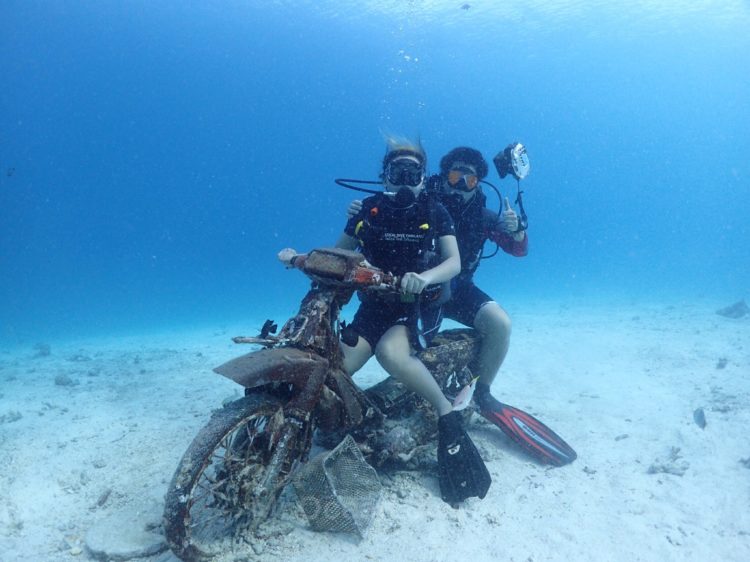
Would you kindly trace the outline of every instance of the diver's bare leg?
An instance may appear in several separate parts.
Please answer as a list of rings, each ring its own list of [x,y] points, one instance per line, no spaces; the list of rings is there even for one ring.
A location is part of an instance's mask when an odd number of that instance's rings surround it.
[[[508,352],[511,332],[511,320],[507,313],[494,301],[490,301],[480,308],[474,319],[474,327],[482,336],[481,345],[477,360],[472,366],[473,375],[480,377],[479,382],[490,388]]]
[[[364,338],[359,337],[356,345],[353,348],[340,341],[340,347],[344,356],[343,365],[345,371],[350,375],[356,373],[367,361],[373,354],[372,350],[368,342]]]
[[[446,398],[436,381],[422,362],[414,356],[409,342],[408,329],[402,325],[397,325],[392,327],[385,333],[376,346],[375,354],[379,362],[387,372],[411,391],[416,393],[430,403],[436,410],[439,416],[449,413],[452,409],[452,405]]]

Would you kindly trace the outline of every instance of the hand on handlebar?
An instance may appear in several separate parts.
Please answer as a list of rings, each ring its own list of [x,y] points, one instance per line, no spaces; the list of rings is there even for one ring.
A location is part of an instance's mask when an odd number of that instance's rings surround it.
[[[401,290],[406,293],[417,294],[421,293],[429,283],[429,279],[422,274],[418,274],[413,272],[408,272],[401,277],[400,284]]]

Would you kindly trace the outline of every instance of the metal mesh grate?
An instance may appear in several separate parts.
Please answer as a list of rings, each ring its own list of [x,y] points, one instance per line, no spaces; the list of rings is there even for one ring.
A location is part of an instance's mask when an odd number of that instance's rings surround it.
[[[305,465],[298,473],[293,482],[299,501],[313,530],[354,533],[362,537],[365,530],[371,522],[381,493],[381,486],[375,469],[367,463],[353,438],[348,434],[337,447],[329,452],[320,454]]]

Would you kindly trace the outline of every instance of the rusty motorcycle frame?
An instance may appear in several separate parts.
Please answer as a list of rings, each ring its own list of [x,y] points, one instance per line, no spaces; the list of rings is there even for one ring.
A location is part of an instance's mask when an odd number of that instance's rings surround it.
[[[339,312],[357,290],[394,290],[396,280],[392,276],[367,264],[361,254],[341,249],[317,249],[290,259],[290,265],[306,274],[313,282],[297,313],[285,323],[277,335],[270,334],[267,325],[258,337],[235,337],[234,342],[258,344],[263,347],[218,366],[215,371],[245,387],[245,396],[216,411],[192,442],[178,465],[165,498],[164,527],[168,545],[177,556],[186,561],[204,560],[226,549],[227,543],[255,530],[273,514],[273,509],[297,466],[308,459],[315,435],[333,446],[348,433],[352,435],[371,466],[379,467],[389,462],[407,462],[418,448],[433,442],[436,431],[435,414],[423,401],[390,378],[366,390],[360,389],[342,368]],[[442,331],[430,347],[418,354],[448,396],[454,395],[473,378],[468,367],[478,351],[478,335],[471,328]],[[407,427],[408,440],[398,439]]]

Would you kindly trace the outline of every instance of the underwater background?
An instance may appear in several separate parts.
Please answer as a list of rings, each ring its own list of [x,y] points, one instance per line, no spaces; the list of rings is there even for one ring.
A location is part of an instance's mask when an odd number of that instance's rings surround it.
[[[524,142],[533,168],[522,185],[529,222],[530,254],[521,260],[501,254],[481,265],[477,282],[511,310],[570,301],[626,307],[629,302],[704,301],[713,308],[748,296],[750,275],[750,3],[745,0],[681,2],[403,1],[46,2],[2,0],[0,12],[0,345],[26,345],[45,339],[176,329],[199,324],[249,321],[268,317],[283,320],[294,312],[308,282],[299,273],[283,270],[275,257],[287,245],[301,251],[334,243],[344,226],[347,203],[360,195],[334,185],[334,177],[376,179],[384,149],[384,132],[422,138],[434,173],[441,156],[456,145],[480,148],[488,160],[511,141]],[[517,185],[492,171],[488,179],[513,201]],[[488,190],[489,204],[497,208],[497,197]]]

